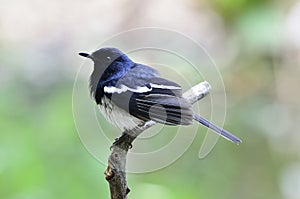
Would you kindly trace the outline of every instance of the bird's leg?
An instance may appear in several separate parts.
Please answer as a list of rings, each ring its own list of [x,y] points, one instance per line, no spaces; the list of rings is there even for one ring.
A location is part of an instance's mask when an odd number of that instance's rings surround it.
[[[142,129],[147,127],[148,123],[150,124],[149,121],[147,122],[142,122],[139,124],[134,128],[129,130],[127,129],[124,131],[120,137],[116,138],[114,142],[110,148],[111,149],[116,146],[120,147],[121,148],[127,149],[127,150],[132,148],[132,142],[142,131]]]
[[[119,146],[123,144],[123,143],[128,146],[128,149],[131,149],[132,148],[132,144],[127,140],[129,140],[131,136],[126,132],[128,131],[124,131],[120,137],[116,138],[111,147],[109,148],[111,149],[116,146]]]

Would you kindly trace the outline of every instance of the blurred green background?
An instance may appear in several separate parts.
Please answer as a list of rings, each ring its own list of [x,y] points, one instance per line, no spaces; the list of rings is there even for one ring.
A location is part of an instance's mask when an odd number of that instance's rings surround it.
[[[300,22],[300,1],[242,0],[189,0],[143,1],[139,0],[83,1],[0,0],[0,186],[0,198],[13,199],[42,198],[46,199],[69,198],[109,198],[109,190],[103,174],[106,166],[98,162],[86,151],[77,134],[72,113],[72,89],[76,73],[82,63],[82,59],[76,53],[82,50],[96,49],[101,42],[115,33],[136,27],[153,26],[177,30],[204,44],[220,68],[227,93],[227,112],[225,128],[232,130],[245,141],[237,147],[221,138],[211,153],[206,158],[199,160],[197,156],[203,135],[199,135],[185,154],[171,166],[155,172],[144,174],[128,174],[128,180],[131,191],[129,198],[147,198],[234,199],[300,199],[300,133],[298,129],[300,121]]]

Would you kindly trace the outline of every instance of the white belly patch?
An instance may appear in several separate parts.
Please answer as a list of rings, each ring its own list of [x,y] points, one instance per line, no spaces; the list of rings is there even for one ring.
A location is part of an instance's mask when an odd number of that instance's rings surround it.
[[[133,129],[134,128],[143,122],[143,121],[129,114],[129,113],[115,105],[111,102],[111,100],[104,96],[102,100],[102,105],[99,106],[99,108],[102,113],[108,121],[117,127],[124,131],[127,130]]]

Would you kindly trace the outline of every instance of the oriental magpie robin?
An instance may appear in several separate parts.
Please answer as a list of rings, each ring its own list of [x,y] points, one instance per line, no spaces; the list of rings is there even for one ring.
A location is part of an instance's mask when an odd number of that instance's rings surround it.
[[[119,50],[115,48],[102,48],[90,54],[81,52],[79,55],[89,58],[94,61],[94,69],[90,78],[90,90],[91,94],[99,106],[101,111],[109,121],[123,130],[130,130],[148,121],[153,121],[164,124],[171,125],[190,125],[194,120],[211,129],[226,139],[238,144],[242,141],[238,137],[212,123],[193,111],[191,104],[182,97],[182,89],[178,84],[160,77],[158,71],[148,66],[133,62],[129,57]]]

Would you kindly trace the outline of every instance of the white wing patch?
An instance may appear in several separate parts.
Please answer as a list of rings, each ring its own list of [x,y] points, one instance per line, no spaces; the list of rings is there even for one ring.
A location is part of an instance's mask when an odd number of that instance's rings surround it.
[[[150,86],[154,88],[167,89],[173,90],[176,89],[181,89],[181,87],[169,85],[162,85],[150,83]]]
[[[120,88],[115,87],[111,86],[105,86],[104,88],[104,92],[106,93],[110,93],[110,94],[114,93],[118,93],[119,94],[128,91],[130,91],[138,93],[144,93],[152,91],[152,88],[167,89],[173,90],[176,89],[181,89],[181,87],[169,85],[162,85],[150,83],[150,88],[146,86],[139,86],[135,88],[131,88],[125,85],[120,85]]]
[[[130,88],[124,85],[121,85],[120,88],[115,87],[111,86],[109,87],[105,86],[104,88],[104,92],[109,93],[117,93],[119,94],[123,92],[130,91],[138,93],[143,93],[148,92],[152,90],[152,88],[149,88],[145,86],[142,87]]]

